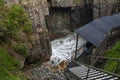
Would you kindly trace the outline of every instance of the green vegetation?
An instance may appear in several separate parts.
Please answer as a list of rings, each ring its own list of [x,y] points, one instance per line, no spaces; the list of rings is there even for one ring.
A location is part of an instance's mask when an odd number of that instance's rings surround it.
[[[5,25],[6,16],[8,11],[8,9],[5,5],[3,1],[4,0],[0,0],[0,36],[1,36],[5,35],[3,34],[6,33],[7,29]]]
[[[19,67],[20,65],[18,61],[14,57],[14,52],[15,53],[20,53],[21,55],[27,57],[25,56],[29,53],[27,48],[25,47],[28,45],[24,45],[27,41],[29,44],[29,37],[31,37],[32,31],[32,27],[30,19],[27,13],[23,7],[19,4],[15,4],[9,8],[6,6],[4,0],[0,0],[0,80],[25,80],[23,75]],[[12,56],[6,51],[10,50],[12,50],[8,52],[11,52],[13,55],[13,56]],[[17,45],[13,45],[14,42]],[[24,36],[25,38],[22,37]]]
[[[80,3],[80,0],[75,0],[79,3]]]
[[[16,4],[18,5],[13,5],[10,9],[5,6],[7,5],[5,5],[3,0],[0,0],[0,37],[3,41],[4,40],[7,38],[11,38],[16,35],[17,32],[21,30],[27,34],[31,34],[32,32],[31,22],[28,15],[27,14],[27,13],[24,8],[20,5]]]
[[[13,45],[14,48],[16,52],[20,54],[25,57],[27,56],[29,52],[25,45],[21,43]]]
[[[14,49],[18,54],[19,52],[22,56],[26,56],[28,53],[28,49],[27,51],[26,45],[23,44],[27,43],[24,41],[28,41],[28,43],[31,39],[30,40],[32,32],[32,27],[30,19],[27,13],[24,8],[25,7],[23,7],[19,4],[15,4],[9,8],[6,6],[3,0],[0,0],[0,42],[1,44],[6,43],[4,44],[10,45],[8,46],[14,48]],[[13,46],[12,43],[16,43],[17,44]],[[24,37],[26,38],[23,38]]]
[[[18,67],[17,66],[18,64],[16,63],[18,63],[14,57],[10,56],[8,52],[4,49],[0,48],[0,79],[3,80],[21,80],[19,77],[21,76],[17,76],[14,74],[21,75],[21,72],[20,72]],[[17,72],[16,73],[16,71],[17,71]]]
[[[9,11],[8,11],[6,24],[8,31],[13,32],[11,33],[15,33],[20,30],[23,30],[27,33],[31,33],[32,31],[30,19],[29,19],[27,14],[23,7],[20,5],[13,5]]]
[[[107,60],[105,65],[104,66],[104,70],[112,72],[114,71],[117,65],[117,61],[115,60]]]
[[[120,61],[118,65],[118,61],[116,60],[108,60],[105,62],[105,66],[104,64],[103,69],[111,72],[115,72],[114,71],[118,74],[120,74]],[[120,42],[118,42],[112,49],[108,50],[105,54],[106,57],[116,58],[120,58]],[[117,70],[114,69],[118,68],[117,69]]]

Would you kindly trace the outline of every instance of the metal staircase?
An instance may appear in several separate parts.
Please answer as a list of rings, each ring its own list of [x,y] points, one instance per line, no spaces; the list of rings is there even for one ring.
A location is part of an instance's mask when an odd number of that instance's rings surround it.
[[[76,80],[120,80],[120,76],[106,71],[102,70],[99,69],[94,67],[82,64],[79,64],[79,66],[77,65],[76,67],[72,67],[67,70],[72,74],[70,75],[74,75],[75,78],[76,76]],[[76,64],[78,64],[77,62]]]

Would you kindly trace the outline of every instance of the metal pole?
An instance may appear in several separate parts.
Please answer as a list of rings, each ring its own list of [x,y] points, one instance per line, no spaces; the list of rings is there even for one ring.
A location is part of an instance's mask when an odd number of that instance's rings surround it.
[[[78,37],[79,35],[77,33],[76,42],[76,47],[75,56],[75,60],[77,60],[77,54],[78,42]]]
[[[98,56],[90,56],[88,57],[99,58],[112,60],[120,60],[120,58],[114,58],[110,57]]]
[[[88,79],[90,70],[88,67],[87,75],[86,76],[86,80]]]
[[[99,17],[101,17],[101,0],[99,0]]]

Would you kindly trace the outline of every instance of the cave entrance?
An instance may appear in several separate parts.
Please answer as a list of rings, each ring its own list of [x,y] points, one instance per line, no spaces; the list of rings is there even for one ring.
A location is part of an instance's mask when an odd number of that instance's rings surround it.
[[[52,40],[60,37],[64,37],[64,36],[69,34],[69,32],[73,31],[71,24],[71,8],[69,7],[65,8],[61,7],[50,7],[49,9],[50,13],[47,17],[46,15],[46,20],[47,28],[49,32],[50,39]]]

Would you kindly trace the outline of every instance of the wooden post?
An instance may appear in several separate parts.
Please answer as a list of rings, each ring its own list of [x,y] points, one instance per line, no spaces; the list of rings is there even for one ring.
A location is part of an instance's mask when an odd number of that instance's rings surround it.
[[[79,35],[77,33],[76,42],[76,47],[75,56],[75,60],[77,60],[77,54],[78,42],[78,37]]]

